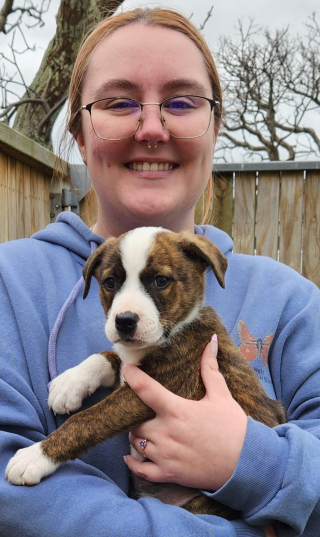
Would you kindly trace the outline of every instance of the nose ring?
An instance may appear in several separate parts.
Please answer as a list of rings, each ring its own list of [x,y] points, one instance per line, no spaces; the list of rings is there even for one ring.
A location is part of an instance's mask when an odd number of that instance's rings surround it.
[[[148,149],[151,149],[152,147],[148,141]],[[153,147],[156,149],[157,147],[157,143],[155,143]]]

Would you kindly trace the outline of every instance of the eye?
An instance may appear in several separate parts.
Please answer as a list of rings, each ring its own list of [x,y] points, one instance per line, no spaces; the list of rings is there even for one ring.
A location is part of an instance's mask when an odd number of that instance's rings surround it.
[[[164,109],[168,112],[172,114],[178,114],[178,115],[186,113],[191,111],[196,108],[196,106],[194,102],[189,98],[185,97],[176,97],[170,99],[164,103]]]
[[[158,276],[156,276],[154,282],[156,287],[160,289],[162,289],[166,288],[169,284],[171,280],[168,277],[160,275]]]
[[[106,99],[95,103],[95,108],[99,108],[108,112],[113,113],[120,113],[126,115],[130,115],[128,114],[134,113],[140,110],[140,105],[136,102],[129,99],[122,99]]]
[[[114,290],[115,286],[115,279],[112,277],[108,277],[103,283],[103,285],[107,291],[111,291]]]

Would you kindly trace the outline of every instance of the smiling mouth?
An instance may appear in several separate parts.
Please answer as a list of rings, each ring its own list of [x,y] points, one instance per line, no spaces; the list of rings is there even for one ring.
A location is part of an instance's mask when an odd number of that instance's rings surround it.
[[[134,171],[166,171],[171,170],[177,167],[179,166],[177,164],[169,163],[170,162],[164,163],[160,163],[152,162],[154,163],[144,162],[131,162],[126,164],[125,165],[125,166]]]

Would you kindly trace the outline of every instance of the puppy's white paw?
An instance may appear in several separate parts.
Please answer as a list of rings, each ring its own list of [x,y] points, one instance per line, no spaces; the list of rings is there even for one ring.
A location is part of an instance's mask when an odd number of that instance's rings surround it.
[[[89,379],[84,377],[78,369],[79,365],[74,368],[67,370],[57,377],[52,381],[49,390],[48,405],[50,409],[52,409],[55,414],[68,414],[77,410],[82,406],[82,402],[90,393]],[[91,386],[91,394],[97,389]]]
[[[15,485],[34,485],[40,482],[42,478],[54,472],[60,465],[53,462],[42,452],[41,442],[34,444],[29,447],[18,450],[16,454],[10,460],[5,471],[5,478],[11,483]]]
[[[98,387],[102,385],[107,386],[111,386],[114,381],[115,376],[110,363],[100,354],[94,354],[78,365],[73,368],[67,370],[53,380],[50,386],[48,401],[49,408],[53,410],[55,414],[68,414],[77,410],[82,406],[82,401],[96,391]]]

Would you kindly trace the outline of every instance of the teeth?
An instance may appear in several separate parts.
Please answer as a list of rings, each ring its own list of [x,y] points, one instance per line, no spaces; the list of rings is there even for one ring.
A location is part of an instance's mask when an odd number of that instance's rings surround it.
[[[147,162],[142,163],[134,162],[129,164],[129,168],[135,171],[167,171],[173,169],[173,165],[172,165],[168,163],[162,164],[164,163],[157,164],[159,163],[153,163],[151,164]]]

